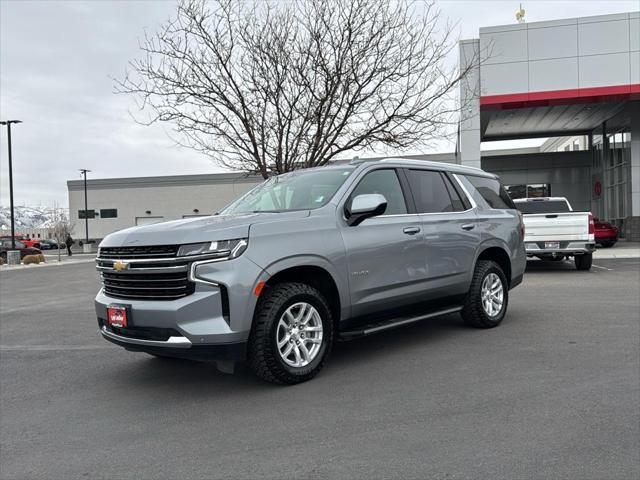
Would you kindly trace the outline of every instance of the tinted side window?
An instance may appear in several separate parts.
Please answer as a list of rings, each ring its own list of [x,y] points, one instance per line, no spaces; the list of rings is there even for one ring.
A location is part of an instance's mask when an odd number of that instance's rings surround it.
[[[447,189],[451,198],[454,211],[462,211],[467,210],[471,206],[465,204],[449,178],[443,174],[443,178],[445,182]]]
[[[408,177],[418,213],[437,213],[454,211],[454,207],[449,193],[442,176],[439,171],[417,170],[408,170]]]
[[[367,174],[360,182],[351,194],[351,198],[363,194],[371,194],[375,193],[383,195],[387,201],[387,208],[384,214],[387,215],[407,213],[407,209],[406,204],[401,186],[395,170],[388,169],[376,170]]]
[[[498,180],[493,178],[481,177],[470,175],[463,176],[471,183],[491,208],[498,209],[514,209],[516,208],[513,202]]]

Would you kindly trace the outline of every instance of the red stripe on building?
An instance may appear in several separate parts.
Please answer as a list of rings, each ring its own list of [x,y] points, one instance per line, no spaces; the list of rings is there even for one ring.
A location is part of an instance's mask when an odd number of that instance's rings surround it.
[[[624,101],[631,99],[640,99],[640,84],[624,85],[561,90],[484,96],[480,98],[480,106],[492,109],[507,109],[557,105],[577,103]]]

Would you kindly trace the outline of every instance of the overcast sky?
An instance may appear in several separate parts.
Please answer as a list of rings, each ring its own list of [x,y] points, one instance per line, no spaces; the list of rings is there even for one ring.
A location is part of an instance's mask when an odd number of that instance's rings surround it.
[[[145,28],[151,31],[175,12],[175,0],[93,1],[0,0],[0,119],[19,119],[25,122],[12,128],[15,202],[19,205],[67,206],[66,180],[79,178],[78,168],[91,169],[90,178],[205,173],[220,171],[211,160],[193,151],[175,146],[166,133],[172,129],[169,125],[140,126],[131,119],[128,111],[135,108],[130,97],[113,94],[113,76],[121,77],[128,61],[138,55],[138,39]],[[439,1],[439,6],[445,15],[458,22],[462,39],[477,37],[479,27],[514,23],[519,2],[513,1]],[[632,11],[638,10],[639,0],[569,1],[522,1],[528,22],[534,21]],[[0,204],[8,205],[6,126],[0,130]]]

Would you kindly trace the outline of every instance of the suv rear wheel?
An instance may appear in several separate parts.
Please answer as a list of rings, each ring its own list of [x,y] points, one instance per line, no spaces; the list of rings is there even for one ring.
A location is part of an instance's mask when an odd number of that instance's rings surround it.
[[[248,361],[254,372],[263,379],[273,383],[284,384],[294,384],[306,381],[312,378],[320,371],[329,355],[333,342],[334,334],[333,321],[327,301],[318,290],[307,284],[286,282],[278,284],[266,291],[257,308],[254,324],[249,340]]]
[[[478,328],[491,328],[499,325],[506,313],[508,302],[508,285],[506,277],[500,266],[495,262],[487,260],[479,260],[476,265],[470,289],[465,300],[461,314],[465,324]]]

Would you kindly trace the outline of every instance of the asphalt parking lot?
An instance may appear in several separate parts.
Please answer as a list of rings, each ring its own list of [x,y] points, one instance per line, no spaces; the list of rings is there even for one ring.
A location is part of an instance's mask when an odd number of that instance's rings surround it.
[[[482,331],[465,328],[455,315],[338,345],[326,369],[313,381],[288,388],[262,383],[242,367],[233,375],[220,374],[213,366],[130,353],[104,342],[98,335],[91,302],[100,282],[91,263],[0,272],[0,478],[65,478],[357,478],[519,479],[524,478],[629,479],[640,478],[640,259],[599,260],[590,272],[577,272],[571,263],[530,262],[523,285],[512,291],[509,314],[500,328]]]

